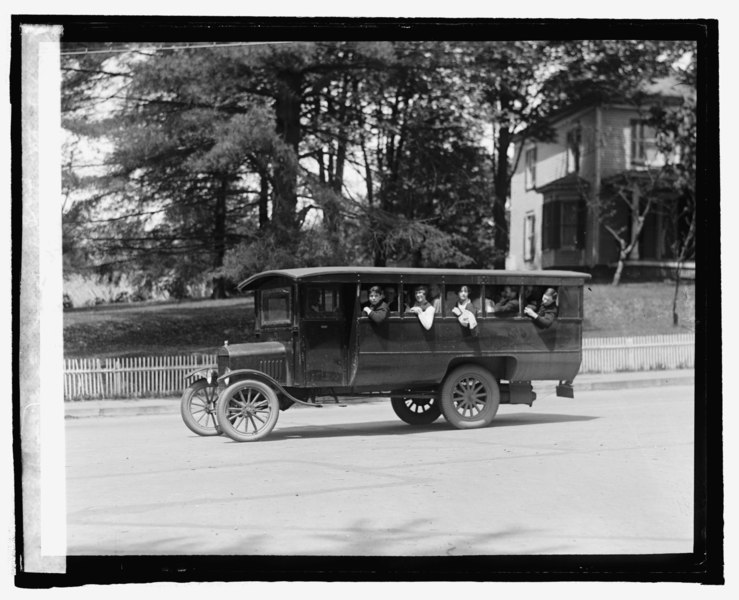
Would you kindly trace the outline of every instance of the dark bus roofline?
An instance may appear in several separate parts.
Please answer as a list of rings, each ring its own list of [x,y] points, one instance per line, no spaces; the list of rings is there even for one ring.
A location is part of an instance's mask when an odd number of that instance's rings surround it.
[[[591,279],[590,274],[571,271],[545,270],[533,270],[523,271],[484,269],[405,268],[394,267],[334,266],[332,267],[319,267],[270,270],[256,274],[241,282],[237,287],[241,291],[251,289],[270,279],[287,279],[297,282],[310,281],[343,283],[360,282],[370,284],[376,279],[384,283],[400,282],[403,278],[416,279],[423,277],[432,279],[443,278],[457,282],[461,279],[470,278],[495,278],[504,277],[513,284],[520,284],[533,280],[538,285],[573,283],[583,284]]]

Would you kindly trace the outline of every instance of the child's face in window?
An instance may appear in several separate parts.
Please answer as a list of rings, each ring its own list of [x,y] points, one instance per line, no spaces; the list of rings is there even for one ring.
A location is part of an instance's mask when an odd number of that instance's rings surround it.
[[[381,295],[377,292],[374,291],[369,293],[369,299],[370,303],[374,305],[380,303]]]

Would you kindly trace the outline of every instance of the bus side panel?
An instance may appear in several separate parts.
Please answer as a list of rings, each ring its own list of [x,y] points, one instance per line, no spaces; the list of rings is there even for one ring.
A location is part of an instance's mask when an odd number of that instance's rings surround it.
[[[379,390],[388,390],[398,387],[407,387],[408,383],[416,376],[411,373],[418,370],[420,362],[417,357],[407,351],[402,340],[404,324],[399,317],[391,317],[382,323],[376,324],[364,316],[357,322],[357,366],[356,375],[350,385],[357,388],[375,388]]]
[[[538,328],[529,318],[502,319],[488,318],[480,319],[475,330],[462,327],[455,318],[438,317],[430,331],[426,331],[415,318],[391,318],[379,325],[373,324],[367,319],[360,319],[357,329],[358,366],[355,379],[350,385],[354,387],[374,387],[386,390],[396,386],[407,387],[416,384],[436,384],[442,381],[451,364],[457,364],[468,361],[492,367],[497,378],[517,381],[573,379],[579,370],[582,355],[580,341],[582,326],[579,319],[561,319],[548,329]],[[509,359],[493,361],[492,358]]]
[[[537,326],[528,319],[513,319],[502,324],[496,323],[494,318],[487,320],[485,325],[499,330],[499,335],[493,336],[493,343],[499,345],[497,351],[516,356],[514,371],[507,374],[507,379],[520,381],[573,379],[579,370],[582,357],[581,344],[582,325],[579,319],[569,319],[563,318],[556,321],[551,327],[544,329]]]

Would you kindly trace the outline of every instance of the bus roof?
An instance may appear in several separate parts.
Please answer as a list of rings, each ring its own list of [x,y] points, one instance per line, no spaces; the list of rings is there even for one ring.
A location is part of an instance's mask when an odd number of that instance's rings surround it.
[[[356,282],[369,283],[417,282],[423,278],[459,282],[463,279],[469,279],[473,282],[504,280],[513,284],[528,283],[546,285],[552,285],[568,283],[575,284],[583,284],[592,278],[589,274],[571,271],[541,270],[514,271],[510,270],[477,269],[421,268],[347,266],[318,267],[270,270],[256,274],[241,282],[237,287],[242,291],[255,288],[271,279],[286,279],[298,282],[328,282],[345,283]]]

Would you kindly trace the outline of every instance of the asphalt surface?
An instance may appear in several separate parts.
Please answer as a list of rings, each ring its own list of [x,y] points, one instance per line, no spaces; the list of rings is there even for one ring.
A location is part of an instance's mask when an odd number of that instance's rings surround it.
[[[428,426],[413,427],[399,421],[386,401],[284,411],[271,435],[255,443],[237,443],[224,436],[201,437],[188,431],[178,414],[66,420],[66,470],[66,546],[66,555],[248,555],[242,566],[249,568],[249,556],[416,556],[634,554],[672,554],[689,552],[693,549],[694,443],[693,385],[662,385],[648,388],[580,391],[574,400],[542,394],[533,405],[502,405],[490,427],[457,431],[442,418]]]
[[[578,392],[627,389],[681,385],[694,385],[694,370],[671,370],[580,375],[574,380],[575,397],[577,398]],[[71,401],[65,403],[65,417],[69,419],[79,418],[166,414],[179,412],[180,396],[175,397]],[[534,388],[538,399],[554,394],[555,382],[534,382]],[[385,399],[371,399],[364,402],[385,402]]]

